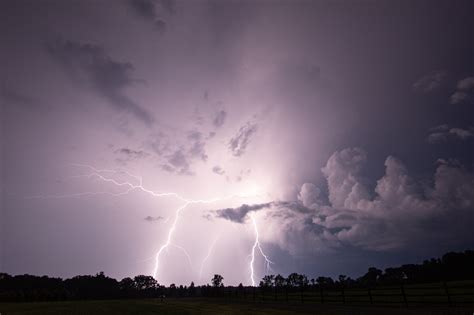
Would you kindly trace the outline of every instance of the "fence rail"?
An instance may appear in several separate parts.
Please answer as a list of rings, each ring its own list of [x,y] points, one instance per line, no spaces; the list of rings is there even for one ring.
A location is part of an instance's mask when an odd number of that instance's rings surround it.
[[[456,283],[451,284],[444,282],[440,283],[433,283],[422,285],[404,285],[364,288],[334,288],[328,289],[323,287],[311,286],[303,288],[282,287],[278,288],[247,287],[241,288],[222,288],[218,291],[212,293],[212,296],[225,298],[229,301],[244,301],[263,302],[270,301],[274,302],[301,303],[339,304],[376,305],[388,305],[411,306],[431,304],[432,305],[442,305],[457,306],[474,304],[474,282],[462,284]]]

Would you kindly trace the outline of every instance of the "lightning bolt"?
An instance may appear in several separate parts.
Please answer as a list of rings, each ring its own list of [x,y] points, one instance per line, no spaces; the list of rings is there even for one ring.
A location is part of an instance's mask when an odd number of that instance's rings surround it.
[[[250,256],[251,258],[249,265],[250,271],[250,278],[252,285],[252,286],[256,286],[255,277],[254,265],[255,261],[255,255],[257,248],[265,261],[266,269],[267,273],[271,269],[270,265],[273,264],[273,263],[264,252],[262,248],[261,247],[259,240],[259,233],[257,223],[253,213],[249,215],[250,216],[254,230],[255,234],[255,240],[253,245],[252,248]]]
[[[210,257],[214,247],[217,242],[217,241],[219,237],[216,237],[209,248],[207,254],[204,258],[201,264],[199,275],[199,279],[202,279],[202,275],[204,268],[205,264]]]
[[[142,177],[133,175],[126,171],[122,170],[98,169],[92,166],[84,164],[72,164],[73,166],[90,169],[90,173],[72,177],[84,177],[97,180],[114,185],[120,188],[125,188],[125,190],[117,193],[106,191],[95,192],[91,191],[71,194],[55,195],[37,195],[26,198],[53,199],[76,198],[89,196],[106,195],[115,197],[129,194],[133,191],[138,190],[155,197],[174,197],[184,203],[175,211],[174,219],[167,235],[166,241],[160,247],[155,256],[155,265],[152,274],[155,279],[158,279],[158,273],[160,265],[160,259],[163,254],[170,246],[174,246],[180,249],[185,253],[192,268],[191,258],[187,252],[183,247],[172,244],[172,239],[180,218],[180,214],[190,205],[195,204],[208,204],[233,198],[244,198],[254,196],[259,196],[259,194],[234,194],[222,197],[207,199],[188,199],[175,192],[157,192],[144,187]],[[255,242],[252,248],[252,259],[250,264],[252,285],[255,286],[254,273],[254,268],[255,252],[257,247],[265,260],[268,271],[272,262],[264,253],[259,242],[259,237],[257,224],[254,217],[251,217],[255,232]],[[110,176],[124,174],[138,182],[134,183],[127,181],[119,181]],[[216,239],[211,246],[206,257],[201,265],[200,274],[201,275],[205,261],[210,257],[213,248],[217,239]]]
[[[125,188],[125,190],[117,193],[106,191],[89,191],[78,193],[58,195],[38,195],[27,197],[29,199],[54,199],[77,198],[90,196],[107,195],[115,197],[127,195],[133,191],[138,190],[155,197],[173,197],[183,202],[181,206],[176,209],[173,221],[167,235],[166,240],[160,247],[158,251],[155,255],[155,263],[152,274],[155,279],[158,279],[158,273],[160,265],[160,259],[164,252],[171,246],[173,246],[183,251],[186,256],[193,270],[191,259],[187,251],[182,247],[172,243],[172,239],[180,218],[181,212],[185,210],[189,205],[196,204],[208,204],[233,198],[245,198],[253,196],[261,196],[258,194],[234,194],[222,197],[207,199],[188,199],[175,192],[159,192],[148,189],[143,186],[143,178],[132,174],[124,170],[98,169],[92,166],[85,164],[76,164],[71,166],[89,169],[91,173],[79,175],[71,177],[84,177],[97,180],[114,185],[120,188]],[[255,233],[255,241],[252,247],[250,266],[250,279],[253,286],[255,286],[255,274],[254,270],[255,254],[257,248],[264,259],[267,272],[271,269],[270,264],[274,264],[264,252],[260,245],[258,229],[257,223],[254,216],[250,215]],[[199,276],[201,278],[205,263],[210,257],[213,249],[217,241],[217,237],[209,248],[208,252],[201,264]],[[135,183],[117,180],[111,176],[123,174],[137,182]],[[168,218],[165,223],[170,219]]]
[[[192,271],[194,269],[191,257],[184,247],[174,244],[170,244],[173,246],[181,250],[187,258],[189,264],[191,268]]]

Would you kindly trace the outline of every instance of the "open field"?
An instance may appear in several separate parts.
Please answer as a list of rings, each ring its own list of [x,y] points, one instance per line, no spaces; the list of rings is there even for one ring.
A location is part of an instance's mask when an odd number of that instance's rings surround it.
[[[312,303],[290,303],[286,304],[267,302],[254,303],[236,302],[228,303],[220,299],[188,298],[168,299],[163,303],[159,300],[155,299],[125,300],[89,301],[48,302],[30,303],[0,303],[0,315],[19,314],[37,315],[82,314],[87,314],[91,315],[100,314],[184,314],[302,314],[402,314],[440,314],[473,315],[474,307],[461,308],[453,307],[413,307],[407,308],[399,307],[385,308],[374,306],[356,306],[324,305]]]

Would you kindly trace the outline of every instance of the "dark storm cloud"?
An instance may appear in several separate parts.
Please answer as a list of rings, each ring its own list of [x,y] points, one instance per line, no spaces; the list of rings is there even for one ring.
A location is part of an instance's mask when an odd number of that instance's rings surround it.
[[[413,85],[413,89],[424,92],[430,92],[440,87],[442,83],[447,74],[443,71],[434,71],[418,79]]]
[[[214,127],[218,128],[222,126],[225,122],[226,116],[227,116],[227,112],[223,110],[219,110],[221,111],[218,111],[214,118],[213,123]]]
[[[450,98],[450,103],[452,104],[471,103],[474,101],[474,77],[468,77],[461,80],[457,83],[457,90],[452,94]]]
[[[100,95],[109,101],[111,105],[118,110],[128,112],[132,114],[138,119],[149,125],[153,122],[152,115],[124,93],[124,89],[137,83],[139,80],[132,78],[133,66],[130,62],[124,62],[116,61],[106,54],[101,46],[88,43],[84,43],[61,39],[57,39],[47,45],[47,49],[54,58],[59,61],[67,71],[77,79],[81,79],[85,78],[88,84]]]
[[[273,203],[265,203],[261,204],[257,204],[251,205],[244,204],[237,208],[230,208],[215,210],[213,211],[216,217],[225,219],[233,222],[240,223],[244,223],[245,218],[249,212],[256,211],[271,207]]]
[[[228,145],[231,152],[234,156],[238,157],[244,154],[247,147],[253,134],[257,131],[257,123],[248,122],[243,126],[242,126],[234,137],[230,140]]]
[[[220,175],[224,175],[225,173],[225,171],[219,166],[214,166],[212,169],[212,171],[216,174]]]
[[[474,126],[469,127],[465,129],[457,127],[450,127],[447,125],[442,125],[431,129],[431,132],[428,137],[428,142],[432,144],[443,142],[453,139],[463,140],[467,140],[470,138],[474,137]]]
[[[154,222],[165,219],[161,216],[154,217],[152,216],[148,216],[143,219],[146,221],[150,222]]]

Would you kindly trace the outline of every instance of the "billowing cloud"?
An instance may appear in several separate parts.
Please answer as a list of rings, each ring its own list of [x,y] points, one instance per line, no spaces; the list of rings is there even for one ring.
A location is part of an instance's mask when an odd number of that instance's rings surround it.
[[[303,184],[295,201],[274,201],[263,204],[218,210],[214,212],[215,216],[243,224],[248,212],[267,209],[266,216],[267,228],[279,233],[267,235],[266,241],[273,242],[292,253],[303,248],[297,241],[311,242],[320,249],[335,248],[346,245],[353,246],[368,250],[383,251],[406,248],[414,243],[421,243],[425,246],[432,245],[441,240],[466,238],[470,231],[470,224],[455,224],[460,220],[471,223],[474,218],[474,174],[458,164],[441,160],[436,170],[432,186],[427,186],[424,181],[416,181],[409,174],[407,169],[399,159],[389,155],[385,161],[385,174],[376,183],[374,190],[370,195],[360,180],[361,163],[367,160],[363,150],[356,148],[349,148],[334,153],[323,170],[328,184],[329,203],[325,204],[320,198],[320,190],[316,185],[309,183]]]
[[[447,74],[443,71],[434,71],[430,73],[417,79],[415,83],[413,85],[413,89],[425,92],[430,92],[436,89],[441,86],[441,84]]]
[[[438,166],[434,178],[434,187],[428,187],[410,177],[406,168],[398,158],[390,156],[385,161],[385,175],[377,181],[372,198],[367,198],[366,191],[355,199],[359,201],[354,205],[354,198],[347,191],[347,181],[329,181],[336,173],[340,173],[339,168],[326,168],[325,175],[328,181],[329,195],[339,193],[346,200],[332,199],[329,206],[324,206],[313,212],[312,223],[318,225],[323,231],[320,236],[331,242],[340,242],[355,245],[368,249],[385,250],[407,246],[413,241],[421,240],[428,242],[426,235],[431,235],[430,231],[441,237],[462,237],[467,231],[465,227],[456,232],[454,221],[458,220],[460,215],[471,222],[474,215],[474,174],[468,172],[460,166],[447,163],[443,163]],[[360,169],[359,163],[347,163],[344,174],[357,174]],[[352,149],[346,152],[344,161],[360,160],[360,153]],[[353,188],[357,186],[357,177],[352,177],[349,186]],[[344,150],[332,156],[340,156]]]
[[[334,153],[328,160],[326,164],[322,169],[322,173],[326,176],[329,192],[329,200],[334,208],[346,208],[351,209],[356,207],[357,202],[364,198],[368,198],[368,194],[360,179],[360,173],[362,166],[366,161],[367,157],[365,151],[359,148],[348,148]]]
[[[297,198],[303,205],[304,206],[308,208],[317,208],[320,203],[321,203],[320,198],[321,190],[315,185],[311,183],[304,183],[301,188]]]
[[[257,130],[257,123],[248,122],[239,129],[237,133],[229,142],[229,148],[232,154],[237,157],[243,155],[249,143],[252,136]]]
[[[132,99],[125,94],[125,89],[134,85],[139,81],[131,76],[134,68],[130,62],[123,62],[117,61],[104,52],[101,46],[89,43],[76,42],[59,38],[47,45],[48,50],[53,57],[73,76],[77,79],[85,79],[87,84],[103,97],[108,100],[111,105],[118,110],[128,112],[135,116],[138,119],[149,125],[153,122],[152,114],[138,104]]]

